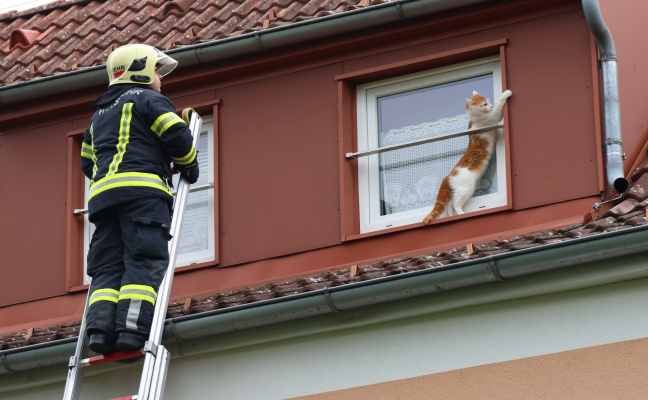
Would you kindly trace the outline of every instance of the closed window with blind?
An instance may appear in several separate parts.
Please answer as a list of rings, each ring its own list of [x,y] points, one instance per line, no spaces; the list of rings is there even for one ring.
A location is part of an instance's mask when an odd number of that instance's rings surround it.
[[[465,110],[466,101],[474,90],[493,101],[501,96],[502,86],[499,58],[489,58],[357,86],[358,146],[358,168],[360,232],[364,233],[419,223],[434,205],[439,187],[444,177],[449,174],[466,150],[469,137],[465,135],[419,144],[415,142],[468,130],[468,120]],[[465,213],[507,205],[505,141],[500,137],[494,154],[486,171],[479,182],[474,195],[464,207]],[[391,146],[411,143],[415,143],[396,150],[387,150]],[[362,151],[369,152],[379,149],[376,153],[362,156]]]
[[[186,205],[178,246],[178,254],[176,262],[176,268],[215,260],[214,197],[214,190],[213,186],[214,178],[214,157],[213,153],[214,143],[213,116],[204,116],[201,134],[197,146],[200,175],[198,181],[192,185]],[[86,213],[84,223],[84,284],[88,284],[91,279],[86,273],[87,269],[87,254],[94,229],[94,225],[90,223]],[[173,186],[178,188],[179,173],[173,176]],[[86,199],[85,207],[87,210],[87,193],[89,193],[89,179],[86,179]]]

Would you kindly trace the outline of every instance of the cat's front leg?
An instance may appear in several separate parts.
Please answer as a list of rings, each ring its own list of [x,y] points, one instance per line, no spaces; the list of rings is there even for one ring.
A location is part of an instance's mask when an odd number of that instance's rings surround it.
[[[491,118],[498,121],[499,123],[503,117],[503,109],[507,99],[511,97],[513,92],[509,90],[505,90],[502,94],[498,100],[498,101],[492,111]]]

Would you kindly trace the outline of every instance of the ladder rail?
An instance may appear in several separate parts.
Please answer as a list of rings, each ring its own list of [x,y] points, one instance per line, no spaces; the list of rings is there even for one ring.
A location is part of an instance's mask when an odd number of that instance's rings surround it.
[[[169,263],[163,280],[159,288],[148,342],[155,344],[157,354],[146,352],[139,390],[137,399],[150,399],[161,400],[162,393],[155,397],[150,397],[153,385],[157,357],[161,357],[166,350],[163,346],[160,346],[168,304],[177,256],[179,237],[189,192],[191,184],[180,178],[174,205],[174,209],[170,233],[174,237],[169,244]],[[202,127],[202,120],[197,113],[192,112],[189,126],[193,135],[193,143],[196,148]],[[166,378],[166,374],[162,379]]]
[[[80,371],[80,360],[86,356],[88,352],[88,338],[85,330],[87,309],[90,297],[90,292],[88,289],[81,325],[80,325],[78,338],[74,356],[71,357],[68,366],[68,371],[63,400],[78,400],[80,395],[80,388],[83,381],[83,375]]]

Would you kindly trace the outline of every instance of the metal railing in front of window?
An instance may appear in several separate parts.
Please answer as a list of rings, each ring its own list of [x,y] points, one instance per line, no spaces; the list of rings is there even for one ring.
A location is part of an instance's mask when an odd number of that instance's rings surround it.
[[[384,152],[396,150],[413,146],[423,144],[454,138],[466,135],[481,133],[495,129],[499,129],[504,127],[503,122],[502,124],[494,125],[478,128],[461,131],[439,136],[416,140],[408,142],[382,147],[376,149],[361,151],[353,153],[345,153],[345,159],[355,159],[359,157],[382,153]]]
[[[201,185],[191,186],[189,190],[190,193],[202,191],[214,188],[214,184],[215,183],[211,182],[206,184]],[[73,215],[83,215],[88,213],[88,208],[83,208],[85,209],[74,209],[73,211]],[[172,193],[175,197],[176,192],[172,192]]]

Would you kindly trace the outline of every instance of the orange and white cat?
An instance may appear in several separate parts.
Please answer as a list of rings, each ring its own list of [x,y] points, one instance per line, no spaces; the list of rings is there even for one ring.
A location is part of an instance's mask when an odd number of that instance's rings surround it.
[[[463,206],[473,196],[477,184],[487,167],[497,142],[498,136],[498,128],[494,130],[470,135],[467,150],[449,174],[443,179],[438,192],[436,202],[431,212],[424,218],[423,223],[428,224],[433,220],[437,218],[447,209],[448,216],[460,215],[464,213]],[[503,109],[507,99],[513,94],[510,90],[506,90],[501,96],[495,106],[491,105],[489,101],[474,90],[471,99],[467,99],[466,110],[469,120],[468,129],[472,129],[499,124],[503,117]]]

